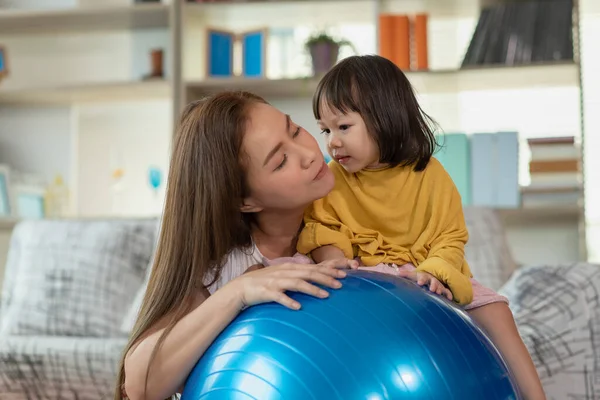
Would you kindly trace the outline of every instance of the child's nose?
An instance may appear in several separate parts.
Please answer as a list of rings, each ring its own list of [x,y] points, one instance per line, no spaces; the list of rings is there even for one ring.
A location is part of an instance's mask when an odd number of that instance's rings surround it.
[[[342,142],[341,141],[337,136],[338,135],[331,134],[329,138],[329,147],[334,148],[338,148],[342,146]]]

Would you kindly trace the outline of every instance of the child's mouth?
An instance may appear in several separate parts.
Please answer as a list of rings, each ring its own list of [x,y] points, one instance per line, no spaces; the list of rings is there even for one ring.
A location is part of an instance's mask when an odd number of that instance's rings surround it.
[[[337,162],[341,163],[339,164],[344,164],[348,162],[349,162],[350,158],[349,156],[344,156],[340,157],[336,157]]]

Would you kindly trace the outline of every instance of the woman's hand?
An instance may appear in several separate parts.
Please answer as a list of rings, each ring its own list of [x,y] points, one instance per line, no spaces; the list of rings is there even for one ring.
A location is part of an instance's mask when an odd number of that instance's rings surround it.
[[[239,296],[240,308],[273,301],[281,304],[291,309],[298,310],[301,306],[298,302],[286,295],[284,291],[291,291],[300,292],[320,298],[325,298],[329,296],[328,292],[316,286],[317,284],[334,289],[339,289],[342,285],[338,279],[346,277],[346,272],[338,268],[349,268],[349,263],[338,260],[331,260],[318,265],[295,264],[289,263],[256,269],[249,271],[229,282],[226,286],[232,285]]]

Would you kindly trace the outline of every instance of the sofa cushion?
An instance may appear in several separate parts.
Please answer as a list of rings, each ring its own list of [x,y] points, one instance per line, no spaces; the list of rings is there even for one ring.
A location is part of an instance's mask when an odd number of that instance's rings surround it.
[[[475,279],[487,287],[497,290],[508,280],[517,267],[509,247],[504,226],[498,215],[493,209],[481,207],[465,207],[464,214],[469,234],[469,240],[465,248],[465,255]]]
[[[600,265],[582,262],[571,264],[524,266],[518,269],[499,292],[507,297],[521,336],[530,353],[539,375],[548,399],[600,399]]]
[[[127,342],[127,338],[79,338],[44,336],[10,336],[0,338],[0,399],[54,399],[71,400],[94,399],[112,399],[121,355]]]
[[[29,221],[18,224],[13,232],[7,262],[6,273],[2,295],[0,335],[50,335],[102,337],[119,335],[121,322],[138,289],[143,282],[145,271],[153,251],[156,220],[152,219],[139,220]]]

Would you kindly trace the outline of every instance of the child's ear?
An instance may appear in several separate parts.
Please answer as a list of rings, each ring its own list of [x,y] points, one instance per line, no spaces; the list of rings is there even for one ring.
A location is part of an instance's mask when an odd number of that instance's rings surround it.
[[[246,213],[252,213],[259,212],[263,210],[263,208],[258,205],[250,198],[246,198],[240,208],[241,212]]]

